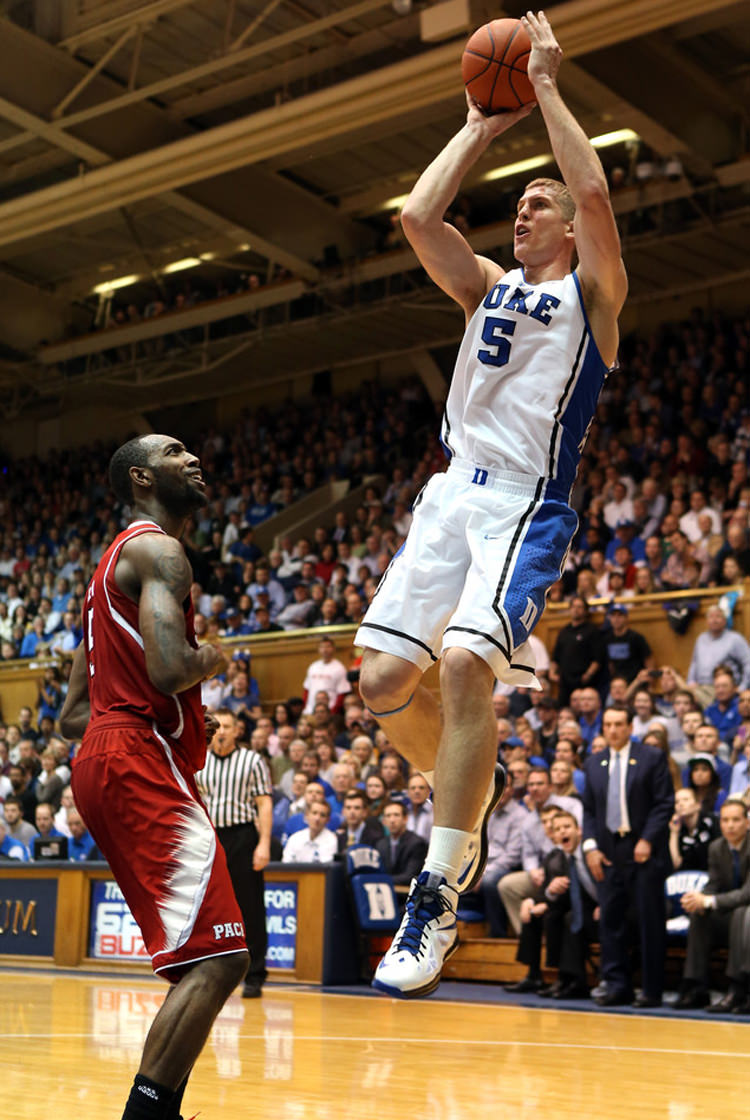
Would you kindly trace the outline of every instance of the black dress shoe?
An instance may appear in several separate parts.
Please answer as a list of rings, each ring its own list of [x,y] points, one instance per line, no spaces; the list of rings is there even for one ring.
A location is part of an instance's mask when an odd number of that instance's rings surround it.
[[[587,986],[583,983],[573,980],[563,985],[560,989],[552,998],[559,1000],[567,1000],[588,999],[590,994]]]
[[[655,1008],[663,1006],[661,997],[651,997],[644,993],[641,993],[632,1000],[631,1006],[641,1009],[648,1008]]]
[[[538,991],[537,995],[543,998],[550,998],[554,999],[559,998],[558,994],[562,989],[565,986],[563,981],[558,980],[551,985],[546,986]]]
[[[598,1006],[606,1007],[611,1006],[618,1006],[630,1004],[633,998],[632,993],[624,990],[607,990],[603,995],[595,997],[595,1001]]]
[[[710,1002],[710,994],[707,989],[699,988],[694,988],[681,994],[673,1004],[673,1008],[678,1010],[699,1009],[706,1007]]]
[[[515,983],[504,985],[504,989],[509,992],[518,994],[527,993],[534,993],[538,992],[545,987],[541,978],[526,977]]]
[[[724,996],[708,1006],[706,1010],[710,1013],[724,1013],[739,1012],[740,1008],[745,1004],[745,997],[744,993],[732,989]]]
[[[242,990],[242,998],[260,998],[262,993],[261,985],[256,983],[244,983]]]

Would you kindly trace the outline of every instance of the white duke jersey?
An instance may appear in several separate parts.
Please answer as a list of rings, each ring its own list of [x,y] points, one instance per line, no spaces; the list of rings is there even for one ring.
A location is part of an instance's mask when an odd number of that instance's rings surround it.
[[[484,467],[536,477],[545,483],[539,496],[568,501],[587,434],[608,370],[596,347],[584,308],[577,274],[531,286],[520,268],[507,272],[487,294],[469,321],[457,358],[447,402],[441,437],[448,454]]]

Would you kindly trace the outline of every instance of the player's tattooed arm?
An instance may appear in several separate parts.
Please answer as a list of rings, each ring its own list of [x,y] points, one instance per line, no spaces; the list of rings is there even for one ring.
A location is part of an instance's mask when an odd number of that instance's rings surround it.
[[[160,691],[167,693],[181,692],[216,672],[224,660],[222,651],[215,646],[205,645],[195,649],[187,640],[183,604],[190,591],[192,572],[181,545],[175,539],[148,535],[140,538],[142,545],[135,558],[140,578],[139,619],[140,632],[143,637],[147,671],[152,682]]]

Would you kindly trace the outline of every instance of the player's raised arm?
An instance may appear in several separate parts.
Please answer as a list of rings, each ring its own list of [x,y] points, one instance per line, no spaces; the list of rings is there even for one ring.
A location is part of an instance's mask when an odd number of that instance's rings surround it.
[[[467,241],[457,229],[444,221],[444,215],[456,194],[465,175],[494,139],[531,111],[533,104],[515,111],[486,117],[467,93],[468,108],[466,123],[421,175],[408,198],[401,215],[402,228],[423,266],[434,281],[463,308],[468,320],[491,285],[503,275],[503,269],[488,259],[475,255]]]
[[[60,716],[60,730],[67,739],[77,739],[81,737],[88,724],[90,716],[90,706],[88,688],[88,672],[84,644],[80,643],[75,652],[65,700]]]
[[[562,57],[562,52],[545,15],[528,12],[522,21],[533,45],[527,69],[547,128],[555,159],[576,205],[575,240],[579,261],[578,274],[586,295],[595,303],[603,303],[616,316],[625,300],[627,281],[621,257],[620,241],[611,205],[606,177],[598,156],[581,127],[563,101],[557,86],[557,75]]]
[[[188,595],[192,578],[192,572],[182,547],[177,540],[161,535],[145,534],[126,545],[128,558],[140,582],[139,613],[139,629],[143,639],[147,673],[155,687],[167,694],[179,693],[219,671],[227,661],[219,647],[207,644],[195,650],[187,640],[183,604]]]

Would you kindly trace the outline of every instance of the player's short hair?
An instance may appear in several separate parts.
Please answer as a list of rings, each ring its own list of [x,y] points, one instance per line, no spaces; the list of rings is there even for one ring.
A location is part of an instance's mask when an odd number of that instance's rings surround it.
[[[538,178],[526,184],[525,190],[535,187],[542,187],[550,191],[558,204],[563,216],[566,221],[573,221],[575,216],[576,208],[572,195],[566,185],[561,181],[549,178]]]
[[[125,443],[115,451],[110,461],[108,472],[110,485],[119,501],[125,504],[131,503],[133,499],[132,483],[129,472],[132,466],[144,467],[148,465],[149,454],[147,436],[137,436]]]

